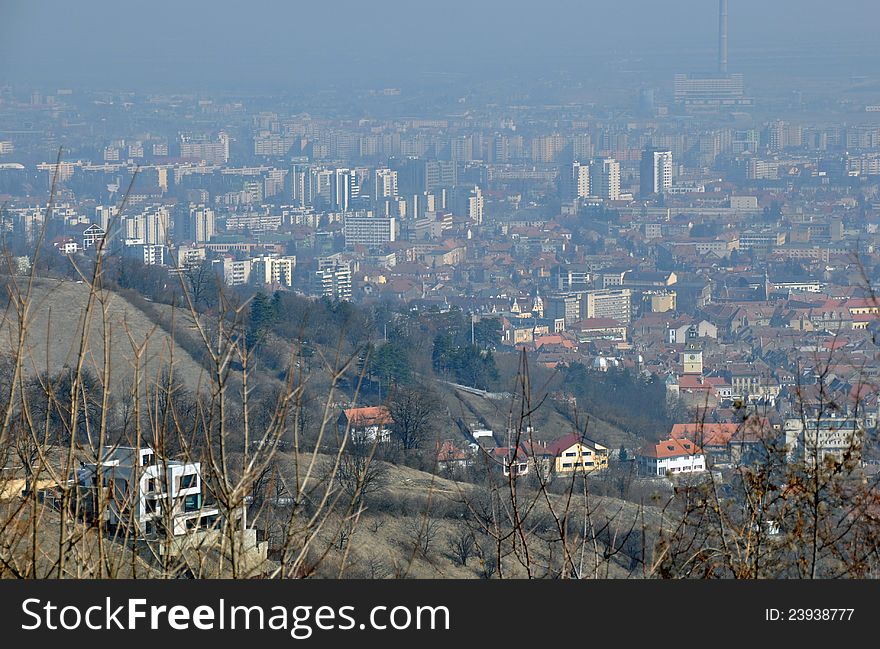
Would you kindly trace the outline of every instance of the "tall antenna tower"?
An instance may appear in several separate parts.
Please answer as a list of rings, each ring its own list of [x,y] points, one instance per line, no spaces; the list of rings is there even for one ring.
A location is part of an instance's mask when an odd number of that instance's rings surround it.
[[[719,39],[718,62],[718,69],[720,74],[725,75],[728,73],[728,4],[727,0],[720,0],[719,7]]]

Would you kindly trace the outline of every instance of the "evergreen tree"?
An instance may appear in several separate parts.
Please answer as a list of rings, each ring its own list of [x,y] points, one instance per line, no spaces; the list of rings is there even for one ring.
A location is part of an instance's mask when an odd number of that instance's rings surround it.
[[[262,342],[270,330],[275,320],[275,315],[278,304],[273,298],[272,302],[263,292],[258,292],[253,297],[251,303],[248,321],[247,336],[248,346],[253,347]]]

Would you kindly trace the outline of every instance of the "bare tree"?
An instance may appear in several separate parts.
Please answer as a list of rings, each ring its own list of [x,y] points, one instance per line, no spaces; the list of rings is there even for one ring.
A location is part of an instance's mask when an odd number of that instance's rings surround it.
[[[388,474],[387,466],[376,458],[377,441],[370,441],[357,437],[349,439],[343,451],[338,465],[336,478],[347,497],[360,504],[367,499],[381,494],[385,488]]]
[[[404,522],[405,546],[424,558],[429,558],[432,549],[439,531],[439,521],[426,513],[424,515],[411,517],[406,518]]]
[[[419,449],[434,434],[436,421],[439,411],[437,396],[429,389],[423,386],[396,386],[388,400],[388,408],[393,420],[392,431],[395,439],[402,449],[407,450]]]
[[[460,525],[455,531],[448,536],[447,541],[449,550],[454,560],[461,566],[467,566],[468,559],[474,555],[476,539],[472,530],[468,527],[464,525]]]

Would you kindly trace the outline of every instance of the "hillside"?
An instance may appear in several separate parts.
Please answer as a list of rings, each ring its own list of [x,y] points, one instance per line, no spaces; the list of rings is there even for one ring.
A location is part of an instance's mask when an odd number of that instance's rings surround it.
[[[531,421],[535,431],[534,435],[537,440],[550,442],[574,430],[585,431],[586,436],[602,443],[611,448],[619,448],[621,444],[629,447],[641,445],[639,438],[586,413],[578,413],[577,422],[572,411],[541,394],[533,396],[533,406],[541,405],[531,416]],[[459,390],[445,384],[437,384],[452,418],[459,419],[472,429],[478,424],[489,428],[499,434],[503,434],[510,422],[517,425],[521,410],[521,400],[517,397],[510,397],[502,399],[491,399]]]
[[[129,380],[134,374],[135,360],[140,353],[141,371],[154,378],[173,360],[175,372],[186,385],[195,386],[205,380],[203,368],[175,339],[146,313],[117,293],[106,291],[104,303],[97,302],[87,329],[85,366],[98,376],[103,372],[106,339],[113,382]],[[28,376],[48,371],[54,373],[66,365],[74,364],[81,345],[89,292],[87,284],[73,281],[38,278],[35,282],[27,327],[27,347],[23,367]],[[18,343],[18,321],[7,297],[4,301],[3,319],[0,323],[0,350],[12,350]],[[105,314],[106,326],[101,315],[102,309]],[[180,323],[188,321],[180,315]]]
[[[319,573],[324,575],[337,569],[346,556],[345,575],[361,577],[457,578],[486,577],[479,556],[473,556],[464,567],[456,560],[449,544],[466,529],[477,529],[476,519],[492,490],[487,486],[456,482],[407,467],[386,465],[384,492],[375,497],[362,513],[354,528],[347,553],[344,547],[333,547]],[[621,540],[632,526],[640,530],[645,527],[649,539],[662,522],[661,508],[653,505],[644,506],[614,498],[590,495],[585,507],[583,493],[575,493],[569,505],[569,521],[579,527],[584,523],[587,510],[597,537],[595,547],[591,541],[587,544],[586,555],[592,563],[585,573],[595,570],[594,549],[600,553],[599,577],[622,578],[634,576],[629,556],[620,548]],[[560,553],[558,540],[552,541],[556,533],[543,497],[525,489],[521,497],[525,503],[535,498],[536,504],[526,524],[532,577],[548,577],[559,568]],[[509,550],[507,540],[504,561],[505,577],[528,577],[526,569]],[[431,535],[426,553],[415,549],[419,528]],[[566,495],[549,495],[557,516],[566,510]],[[619,554],[605,561],[606,542],[615,537]],[[496,495],[502,502],[509,497],[506,483],[499,483]],[[490,537],[477,534],[478,543],[495,552]],[[323,541],[332,545],[337,526],[322,534]]]

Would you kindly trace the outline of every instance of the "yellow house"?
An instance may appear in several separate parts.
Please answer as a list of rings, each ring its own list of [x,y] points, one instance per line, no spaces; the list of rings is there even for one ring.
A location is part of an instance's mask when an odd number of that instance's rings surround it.
[[[554,472],[558,475],[570,474],[576,472],[583,472],[587,473],[608,468],[608,448],[603,445],[583,437],[577,433],[571,433],[548,446],[548,451],[554,458]]]

